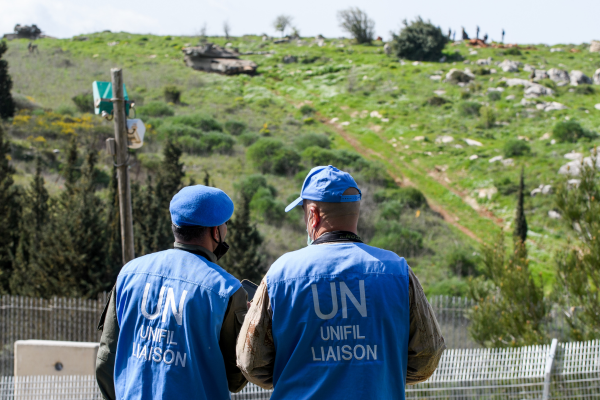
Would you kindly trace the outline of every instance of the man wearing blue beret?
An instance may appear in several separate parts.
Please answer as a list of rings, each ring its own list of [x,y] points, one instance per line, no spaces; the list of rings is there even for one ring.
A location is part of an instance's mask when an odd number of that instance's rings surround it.
[[[308,246],[300,250],[285,254],[272,265],[257,291],[237,341],[237,364],[248,380],[266,389],[273,388],[272,400],[287,399],[405,399],[405,385],[425,381],[435,370],[445,346],[437,321],[418,280],[404,259],[392,252],[366,245],[358,235],[357,228],[362,194],[351,175],[332,166],[312,168],[304,182],[300,197],[287,207],[286,211],[302,205],[308,236]]]
[[[236,366],[235,343],[247,310],[247,295],[238,280],[217,265],[217,261],[226,253],[229,247],[225,242],[227,223],[234,210],[233,202],[223,191],[210,187],[198,185],[184,188],[174,196],[170,204],[172,227],[175,238],[174,249],[154,253],[132,260],[120,272],[99,326],[103,331],[97,358],[96,373],[99,386],[105,399],[174,399],[221,400],[230,399],[230,392],[239,392],[248,382]]]

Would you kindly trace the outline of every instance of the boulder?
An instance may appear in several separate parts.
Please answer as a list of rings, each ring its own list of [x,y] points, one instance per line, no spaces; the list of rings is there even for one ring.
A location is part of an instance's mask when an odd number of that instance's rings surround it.
[[[514,95],[509,95],[504,99],[509,100],[513,100],[517,97]]]
[[[600,110],[600,103],[599,103],[595,105],[594,108],[598,110]]]
[[[446,75],[446,81],[450,83],[456,84],[461,83],[467,83],[471,81],[475,78],[473,74],[469,71],[464,71],[456,69],[451,69]]]
[[[470,139],[467,139],[469,138],[463,140],[470,146],[482,146],[482,143],[478,141]]]
[[[556,102],[544,102],[537,104],[536,107],[538,110],[542,110],[546,112],[558,110],[563,110],[569,108],[564,105],[560,103]]]
[[[536,68],[528,64],[525,64],[525,66],[523,68],[524,71],[527,72],[533,72],[535,69]]]
[[[561,215],[557,212],[553,210],[549,210],[548,213],[549,218],[554,219],[560,219],[561,217]]]
[[[520,67],[522,66],[522,63],[505,59],[505,60],[498,65],[505,72],[518,72]]]
[[[556,82],[569,82],[570,79],[567,71],[558,69],[557,68],[553,68],[549,70],[548,69],[547,73],[550,79]]]
[[[504,156],[498,155],[500,156],[497,156],[490,158],[489,163],[493,163],[495,162],[502,161],[503,157]]]
[[[386,55],[390,56],[392,52],[392,49],[389,43],[386,43],[384,46],[384,51]]]
[[[600,85],[600,69],[597,69],[594,74],[593,77],[593,81],[596,85]]]
[[[451,136],[443,136],[436,138],[435,143],[442,143],[444,144],[452,142],[455,139]]]
[[[570,76],[570,84],[573,86],[577,86],[581,84],[592,84],[593,82],[592,80],[581,71],[576,70],[572,70]]]
[[[481,59],[477,60],[477,65],[482,66],[491,65],[492,63],[492,58],[490,57],[486,59]]]
[[[546,71],[541,69],[535,69],[534,74],[534,80],[548,79],[549,77]]]
[[[525,90],[524,95],[525,98],[530,98],[544,96],[550,96],[554,95],[554,91],[542,85],[538,84],[532,84]]]
[[[591,157],[586,157],[582,159],[584,160],[578,159],[574,160],[560,167],[558,172],[559,174],[575,176],[579,176],[581,172],[582,166],[585,165],[589,167],[593,166],[593,162]],[[596,159],[596,168],[600,170],[600,157]]]
[[[523,86],[528,87],[532,85],[533,83],[528,80],[524,79],[516,78],[512,78],[510,79],[506,79],[505,81],[508,87],[517,86]]]
[[[596,41],[594,39],[591,43],[590,48],[590,52],[600,52],[600,41]]]

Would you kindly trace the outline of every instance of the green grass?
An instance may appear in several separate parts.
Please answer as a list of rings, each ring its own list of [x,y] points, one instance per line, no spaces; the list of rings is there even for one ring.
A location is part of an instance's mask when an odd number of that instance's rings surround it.
[[[508,59],[543,68],[579,69],[589,76],[600,67],[600,55],[589,53],[584,45],[574,47],[581,52],[551,52],[547,46],[536,45],[534,50],[521,50],[521,55],[506,55],[506,50],[486,48],[471,56],[465,44],[447,46],[446,54],[459,53],[467,62],[403,64],[384,54],[382,45],[354,45],[348,40],[327,40],[324,48],[312,44],[312,39],[304,39],[304,45],[263,42],[257,35],[229,39],[242,52],[271,51],[275,54],[243,56],[258,63],[258,76],[224,76],[194,71],[184,66],[181,47],[197,43],[197,38],[109,33],[94,33],[85,41],[39,39],[40,55],[28,55],[26,40],[10,41],[7,56],[16,93],[29,97],[46,108],[70,114],[75,110],[71,97],[90,90],[92,80],[110,80],[110,67],[122,67],[129,94],[140,106],[164,102],[164,88],[171,85],[182,89],[181,104],[167,106],[178,116],[201,114],[213,117],[226,127],[227,121],[241,121],[246,125],[231,153],[184,157],[187,176],[201,183],[207,170],[214,184],[231,193],[236,179],[257,172],[245,156],[244,139],[251,135],[274,137],[293,147],[299,135],[320,134],[331,138],[331,149],[357,150],[367,158],[382,164],[392,176],[421,190],[431,203],[451,215],[450,225],[431,213],[418,218],[404,213],[400,220],[409,225],[423,222],[422,232],[433,231],[438,236],[424,235],[425,247],[437,250],[409,260],[422,277],[427,288],[441,287],[440,282],[454,278],[443,260],[458,246],[477,250],[477,241],[461,233],[460,226],[482,241],[493,238],[502,227],[510,235],[516,200],[515,194],[495,194],[489,199],[478,194],[506,179],[516,183],[523,165],[528,191],[542,184],[556,185],[558,168],[568,161],[562,156],[569,151],[587,152],[600,141],[596,139],[550,145],[550,140],[538,140],[560,121],[577,120],[585,130],[600,132],[600,111],[593,109],[600,98],[589,91],[569,91],[569,87],[554,87],[557,96],[537,99],[564,103],[569,109],[544,113],[533,106],[520,106],[523,87],[507,87],[500,95],[488,96],[488,88],[496,88],[503,77],[529,79],[529,72],[505,73],[495,65],[496,73],[476,76],[474,82],[466,88],[430,79],[430,75],[444,75],[452,68],[476,70],[475,60],[490,57],[497,61]],[[529,246],[533,271],[540,272],[549,288],[554,278],[553,254],[566,243],[567,234],[560,222],[547,218],[547,212],[554,207],[552,197],[539,195],[526,200],[526,213],[531,232]],[[272,226],[258,220],[270,258],[304,245],[305,235],[299,216],[297,225]],[[133,178],[142,182],[161,149],[160,128],[149,130],[147,144],[138,152],[144,165]],[[299,191],[303,179],[268,174],[268,180],[278,191],[278,199],[284,202]],[[531,153],[513,157],[512,167],[488,160],[504,153],[505,145],[527,138]],[[32,170],[27,161],[18,161],[17,183],[25,183]],[[361,220],[372,238],[375,229],[371,225],[379,212],[376,207]],[[57,170],[48,169],[48,185],[60,188]],[[287,54],[298,56],[299,63],[284,64],[281,59]],[[96,121],[104,135],[110,134],[110,123]],[[447,101],[433,107],[427,103],[435,95]],[[435,143],[440,136],[452,136],[452,143]],[[475,112],[465,112],[465,101],[476,104]],[[167,124],[168,117],[148,120],[152,124]],[[466,138],[481,142],[481,147],[467,146]],[[48,139],[47,149],[62,142],[58,139]],[[210,38],[214,43],[225,45],[225,38]],[[479,107],[486,107],[484,118]]]

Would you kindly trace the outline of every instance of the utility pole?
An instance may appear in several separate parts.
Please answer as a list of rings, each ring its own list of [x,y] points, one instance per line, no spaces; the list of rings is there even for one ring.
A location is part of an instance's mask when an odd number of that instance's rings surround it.
[[[118,185],[120,219],[121,231],[123,265],[135,258],[134,251],[133,228],[131,197],[130,184],[128,170],[128,145],[127,128],[126,111],[124,95],[122,69],[118,68],[112,68],[111,73],[113,96],[111,100],[113,104],[113,108],[116,155],[116,162]]]

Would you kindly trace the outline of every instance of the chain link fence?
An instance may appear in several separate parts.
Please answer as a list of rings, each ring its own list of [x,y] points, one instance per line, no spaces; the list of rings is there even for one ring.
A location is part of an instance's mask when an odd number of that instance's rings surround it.
[[[424,383],[406,387],[406,399],[498,399],[529,400],[596,399],[600,398],[600,341],[560,343],[555,339],[551,345],[545,345],[503,349],[450,349],[445,352],[434,375]],[[54,376],[16,377],[8,376],[0,378],[0,400],[101,399],[94,376]],[[272,391],[263,389],[249,383],[241,392],[232,395],[233,400],[265,400],[270,398]]]

